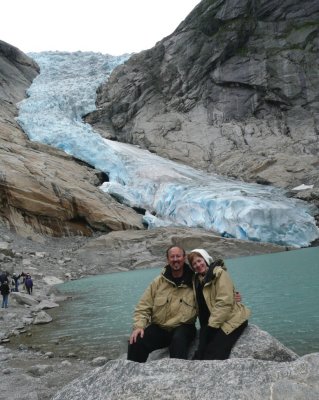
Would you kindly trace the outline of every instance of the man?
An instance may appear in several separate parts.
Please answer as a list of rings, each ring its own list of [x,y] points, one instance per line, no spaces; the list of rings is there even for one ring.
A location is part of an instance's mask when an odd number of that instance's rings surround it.
[[[31,277],[30,273],[27,273],[24,281],[24,284],[28,294],[31,295],[32,295],[33,287],[33,281]]]
[[[168,249],[166,254],[168,263],[164,268],[161,274],[153,280],[141,298],[135,309],[133,331],[131,335],[128,350],[128,360],[139,362],[145,362],[151,352],[157,349],[169,347],[170,358],[187,359],[189,347],[196,334],[195,322],[196,318],[196,306],[192,283],[194,273],[185,262],[186,258],[185,250],[177,246],[173,246]]]

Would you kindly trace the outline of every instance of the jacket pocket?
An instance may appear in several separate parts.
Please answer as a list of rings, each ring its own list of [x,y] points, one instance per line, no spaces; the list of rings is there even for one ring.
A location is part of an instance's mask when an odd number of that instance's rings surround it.
[[[168,298],[165,296],[159,296],[154,299],[153,312],[153,322],[159,324],[163,324],[166,322],[167,316],[168,302]]]
[[[190,320],[194,319],[196,315],[196,308],[194,303],[195,302],[188,298],[183,298],[179,301],[181,302],[181,312],[183,316],[183,322],[190,322]]]

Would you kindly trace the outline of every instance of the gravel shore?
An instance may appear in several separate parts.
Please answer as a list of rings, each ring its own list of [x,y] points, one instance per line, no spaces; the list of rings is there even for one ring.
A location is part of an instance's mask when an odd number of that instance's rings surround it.
[[[50,399],[63,385],[107,360],[82,360],[75,354],[66,354],[63,358],[56,355],[52,352],[45,353],[36,349],[36,344],[28,347],[22,344],[15,346],[11,344],[18,342],[17,337],[22,339],[24,335],[32,336],[32,327],[36,318],[44,313],[49,315],[49,311],[27,303],[23,300],[18,302],[15,294],[9,294],[9,308],[0,310],[0,364],[1,384],[0,399],[39,400]],[[81,266],[85,267],[74,252],[90,239],[84,237],[62,238],[40,238],[36,241],[16,235],[2,226],[0,230],[0,272],[7,271],[10,275],[14,273],[29,272],[34,280],[34,286],[32,300],[39,304],[47,303],[56,304],[64,300],[54,289],[55,284],[72,278],[77,279],[83,272]],[[28,297],[22,285],[20,285],[20,293],[22,298]]]

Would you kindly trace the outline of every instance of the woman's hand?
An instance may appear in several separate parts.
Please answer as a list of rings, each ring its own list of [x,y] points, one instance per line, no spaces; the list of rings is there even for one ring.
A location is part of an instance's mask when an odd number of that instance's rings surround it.
[[[235,301],[237,302],[241,302],[242,298],[240,292],[236,291],[238,292],[235,292]]]

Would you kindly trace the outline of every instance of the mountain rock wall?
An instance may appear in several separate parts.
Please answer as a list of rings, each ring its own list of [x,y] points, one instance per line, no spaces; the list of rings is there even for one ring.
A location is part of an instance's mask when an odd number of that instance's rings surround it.
[[[232,258],[262,254],[282,252],[290,249],[285,247],[268,243],[262,243],[221,237],[220,235],[203,229],[198,229],[183,227],[162,227],[143,231],[139,230],[115,231],[92,239],[78,250],[76,254],[88,268],[93,275],[98,270],[101,274],[113,271],[125,271],[133,269],[148,268],[155,268],[166,264],[167,260],[163,249],[166,249],[173,245],[181,246],[188,252],[195,248],[205,248],[212,255],[214,259],[223,258]]]
[[[125,229],[143,229],[141,218],[135,211],[118,203],[109,196],[101,192],[97,187],[100,182],[98,173],[84,164],[80,164],[63,152],[42,144],[29,141],[16,122],[17,110],[16,103],[22,100],[25,96],[26,90],[39,72],[39,68],[34,61],[16,48],[0,40],[0,76],[1,80],[0,91],[0,221],[7,226],[24,236],[35,237],[44,234],[53,236],[74,235],[91,235],[96,230],[107,231]]]
[[[314,0],[305,0],[302,6],[295,0],[285,0],[279,4],[275,1],[231,0],[203,0],[171,34],[156,44],[153,48],[134,55],[124,64],[115,69],[107,83],[98,88],[97,110],[85,118],[105,137],[138,145],[164,157],[202,169],[237,178],[291,189],[302,184],[313,185],[312,189],[290,192],[295,196],[319,206],[319,156],[319,72],[318,67],[319,49],[319,4]],[[0,218],[2,222],[27,236],[36,232],[52,235],[91,234],[95,229],[105,231],[128,229],[142,229],[141,216],[102,193],[97,188],[101,180],[92,169],[57,150],[28,140],[15,121],[17,114],[16,103],[25,98],[25,91],[40,70],[34,61],[12,46],[0,41]]]
[[[274,0],[203,0],[186,18],[171,35],[158,42],[153,48],[134,55],[124,64],[115,69],[107,83],[99,88],[96,111],[86,117],[106,137],[138,145],[167,158],[199,168],[242,179],[291,189],[301,184],[314,184],[318,189],[319,139],[319,3],[315,0],[306,0],[301,4],[294,0],[285,0],[279,3]],[[307,197],[318,197],[318,190]]]

